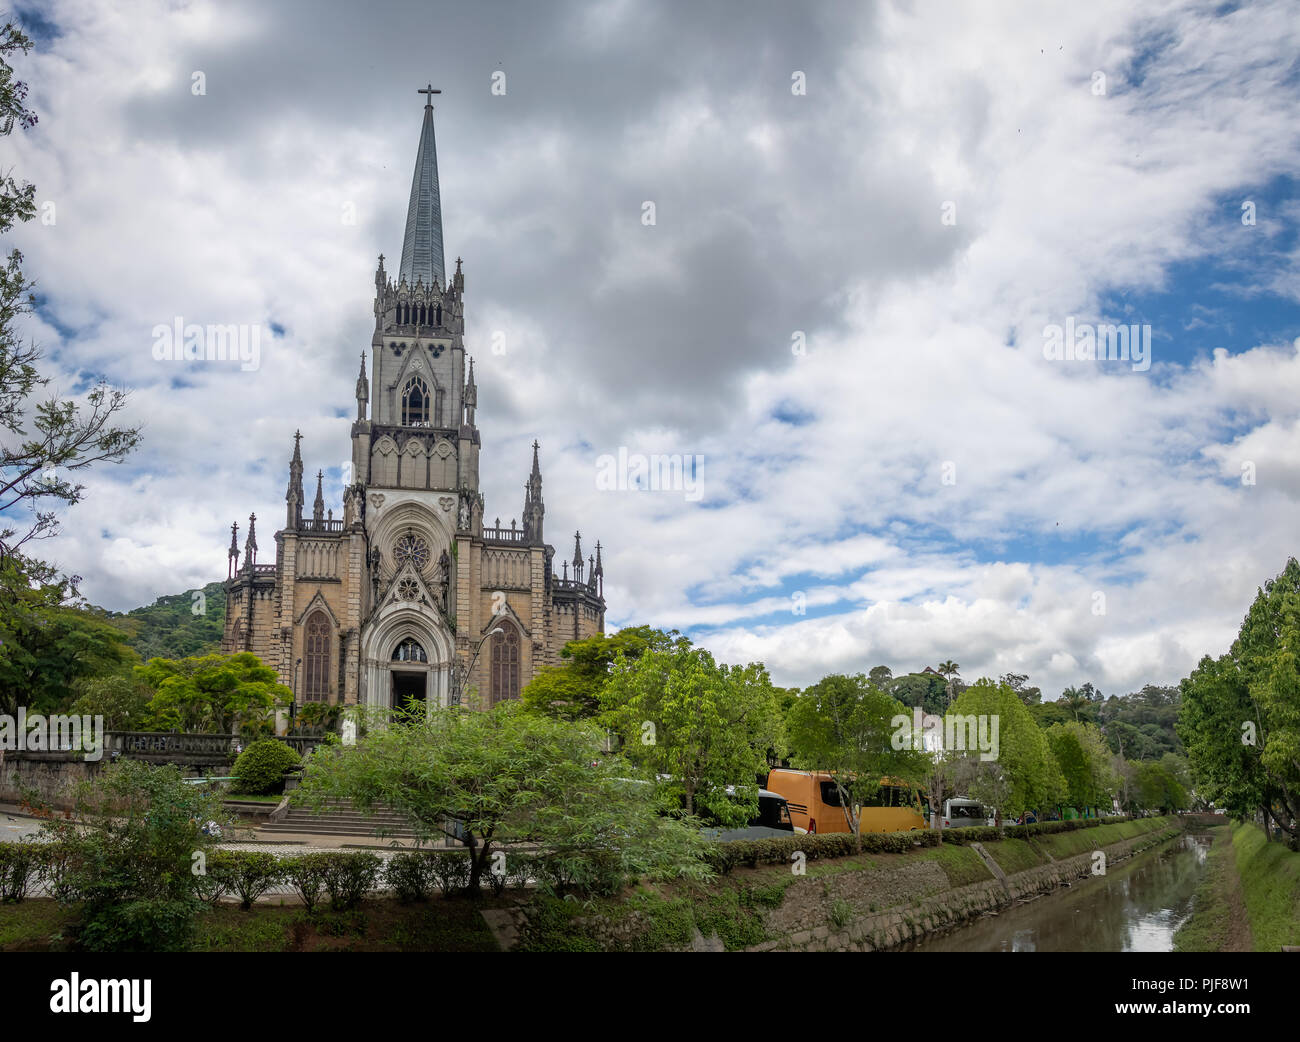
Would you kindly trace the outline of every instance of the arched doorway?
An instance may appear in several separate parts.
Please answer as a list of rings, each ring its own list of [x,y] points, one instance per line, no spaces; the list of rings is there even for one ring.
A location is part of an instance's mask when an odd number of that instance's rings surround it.
[[[359,698],[364,704],[379,708],[400,708],[414,699],[432,707],[447,706],[450,692],[450,667],[453,651],[452,639],[439,620],[405,602],[394,602],[386,606],[363,632],[361,640],[362,690]]]
[[[408,708],[414,702],[425,703],[428,696],[428,655],[422,644],[413,637],[408,636],[395,645],[390,657],[390,707],[395,708]]]

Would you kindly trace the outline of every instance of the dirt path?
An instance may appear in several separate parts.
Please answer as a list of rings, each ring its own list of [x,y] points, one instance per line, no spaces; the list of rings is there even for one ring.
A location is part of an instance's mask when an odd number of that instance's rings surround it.
[[[1223,951],[1236,952],[1249,952],[1255,949],[1244,900],[1242,884],[1236,866],[1235,849],[1233,845],[1231,827],[1224,827],[1224,835],[1216,839],[1216,844],[1221,841],[1227,846],[1222,858],[1223,870],[1226,885],[1222,889],[1221,893],[1227,904],[1227,931]]]

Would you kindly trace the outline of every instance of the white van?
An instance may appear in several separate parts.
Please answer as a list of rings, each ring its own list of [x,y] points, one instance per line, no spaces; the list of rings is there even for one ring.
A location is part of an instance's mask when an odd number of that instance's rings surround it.
[[[978,801],[961,797],[955,797],[944,802],[942,823],[944,828],[957,828],[988,825],[994,820],[994,809],[986,807]]]

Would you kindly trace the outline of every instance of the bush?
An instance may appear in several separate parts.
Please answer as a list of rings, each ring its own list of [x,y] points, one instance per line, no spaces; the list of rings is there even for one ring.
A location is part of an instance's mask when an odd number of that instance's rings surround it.
[[[431,860],[429,853],[417,851],[406,851],[394,855],[388,860],[385,870],[385,880],[402,903],[412,903],[426,900],[434,884]]]
[[[236,788],[239,792],[254,795],[268,794],[282,791],[283,777],[286,771],[300,765],[301,761],[297,753],[285,743],[273,738],[256,740],[246,748],[237,759],[232,772],[236,779]]]
[[[194,854],[205,852],[214,843],[202,824],[222,817],[218,797],[204,788],[188,784],[174,765],[154,767],[140,761],[126,759],[108,765],[94,778],[74,786],[77,821],[47,821],[42,828],[55,844],[46,863],[66,897],[74,895],[81,901],[80,922],[74,930],[86,950],[184,950],[192,935],[192,919],[201,906],[195,897]]]
[[[191,947],[197,903],[192,898],[137,900],[118,905],[89,904],[78,929],[78,939],[81,946],[88,951],[138,951],[161,952],[186,951]]]
[[[280,860],[276,855],[262,851],[235,851],[217,850],[208,859],[208,871],[224,883],[226,888],[239,897],[241,909],[248,910],[256,900],[283,878],[284,869]]]
[[[433,851],[429,855],[431,875],[445,897],[467,887],[470,876],[470,866],[468,852],[462,853],[455,850]]]
[[[324,855],[327,859],[324,875],[324,885],[330,896],[331,908],[335,911],[345,911],[355,907],[366,894],[375,888],[380,878],[383,865],[381,859],[371,853],[360,851],[330,852]]]
[[[506,881],[508,886],[518,889],[525,889],[530,882],[534,881],[539,871],[536,858],[527,854],[515,854],[507,858],[507,870]]]
[[[24,899],[31,884],[38,876],[43,863],[42,850],[44,844],[29,840],[13,843],[8,842],[0,843],[0,900],[7,902],[19,902]]]
[[[330,853],[314,852],[303,855],[292,856],[282,859],[281,864],[284,880],[292,886],[309,913],[314,910],[325,887],[330,868]]]
[[[81,855],[81,851],[77,844],[64,840],[54,840],[43,845],[42,852],[41,878],[48,894],[60,903],[67,904],[80,899],[81,895],[75,881]]]
[[[606,895],[617,892],[624,880],[621,863],[615,852],[597,849],[547,852],[532,859],[531,863],[537,886],[541,891],[560,896],[574,890],[589,894]]]
[[[193,882],[193,892],[198,899],[212,905],[218,904],[221,898],[232,891],[231,864],[221,856],[222,851],[214,851],[205,855],[202,872],[192,872]]]

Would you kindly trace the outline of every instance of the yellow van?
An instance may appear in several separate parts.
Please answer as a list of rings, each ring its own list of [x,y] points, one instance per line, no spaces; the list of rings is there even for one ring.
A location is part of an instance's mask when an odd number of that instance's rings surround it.
[[[842,805],[832,774],[824,772],[813,772],[777,767],[769,772],[766,788],[785,797],[794,825],[811,833],[853,832],[848,810]],[[861,833],[925,830],[928,826],[927,800],[916,786],[894,779],[885,778],[867,804],[858,808]]]

